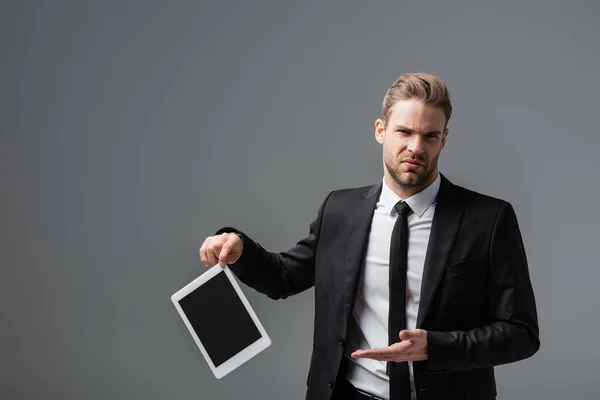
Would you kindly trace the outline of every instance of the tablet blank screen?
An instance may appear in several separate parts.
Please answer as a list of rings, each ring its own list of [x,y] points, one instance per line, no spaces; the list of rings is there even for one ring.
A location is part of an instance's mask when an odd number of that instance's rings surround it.
[[[219,273],[179,301],[182,308],[198,337],[202,343],[216,367],[261,338],[261,335],[229,280],[224,271]]]

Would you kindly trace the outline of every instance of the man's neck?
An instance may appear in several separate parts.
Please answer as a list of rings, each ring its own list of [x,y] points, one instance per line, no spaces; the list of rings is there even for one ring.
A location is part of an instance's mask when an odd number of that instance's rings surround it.
[[[434,181],[438,174],[438,170],[436,169],[426,183],[420,186],[416,187],[402,187],[391,177],[389,173],[385,172],[384,178],[386,185],[396,194],[402,199],[404,200],[418,193],[428,187]]]

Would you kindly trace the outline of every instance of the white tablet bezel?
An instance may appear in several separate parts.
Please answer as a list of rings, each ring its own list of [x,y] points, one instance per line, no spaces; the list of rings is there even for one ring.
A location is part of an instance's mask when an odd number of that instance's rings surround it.
[[[172,295],[171,299],[174,305],[181,317],[216,378],[220,379],[252,358],[271,345],[271,341],[263,326],[252,308],[230,269],[226,267],[215,265],[193,281]],[[231,284],[235,290],[261,335],[261,338],[217,367],[214,364],[196,333],[179,303],[180,300],[221,272],[225,273]],[[218,307],[218,302],[211,306]]]

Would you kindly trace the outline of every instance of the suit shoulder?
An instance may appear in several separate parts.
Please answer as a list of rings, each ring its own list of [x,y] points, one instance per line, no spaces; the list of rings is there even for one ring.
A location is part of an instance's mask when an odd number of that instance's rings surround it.
[[[338,211],[343,210],[347,212],[348,208],[352,208],[357,205],[357,203],[366,197],[377,193],[377,189],[382,185],[376,185],[359,186],[355,187],[332,189],[324,200],[322,206],[326,212],[330,212],[334,210]]]
[[[375,192],[381,184],[376,184],[372,185],[360,186],[355,187],[343,188],[334,189],[334,190],[330,192],[330,199],[343,200],[347,200],[365,197],[371,192]]]
[[[505,199],[464,187],[463,186],[455,185],[455,189],[460,193],[465,202],[468,207],[481,211],[494,212],[498,212],[505,207],[512,208],[511,203]]]

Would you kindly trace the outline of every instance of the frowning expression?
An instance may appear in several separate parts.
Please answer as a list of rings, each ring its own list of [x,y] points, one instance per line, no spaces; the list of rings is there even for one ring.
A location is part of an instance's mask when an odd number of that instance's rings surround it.
[[[445,145],[448,132],[446,128],[446,118],[442,109],[423,103],[420,99],[399,100],[393,107],[387,123],[379,119],[375,123],[375,133],[376,139],[383,147],[383,161],[386,175],[402,190],[417,192],[431,183],[437,174],[439,156]]]

